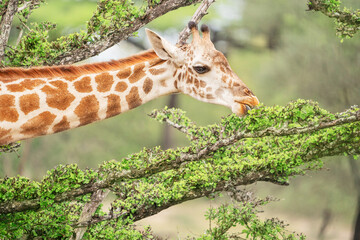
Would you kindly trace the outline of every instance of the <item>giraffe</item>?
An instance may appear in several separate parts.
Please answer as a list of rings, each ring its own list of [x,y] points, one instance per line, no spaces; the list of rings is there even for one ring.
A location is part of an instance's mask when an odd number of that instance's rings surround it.
[[[227,106],[235,113],[240,116],[244,115],[249,109],[259,104],[257,98],[231,69],[227,60],[223,54],[216,50],[210,39],[209,28],[205,25],[201,26],[202,38],[199,32],[197,26],[193,21],[188,24],[194,38],[190,44],[173,45],[153,31],[146,29],[146,33],[153,49],[127,58],[113,61],[81,65],[55,66],[24,69],[20,68],[10,68],[0,69],[0,145],[4,145],[9,143],[34,137],[56,133],[85,125],[111,117],[132,109],[160,96],[176,93],[183,93],[201,101]]]

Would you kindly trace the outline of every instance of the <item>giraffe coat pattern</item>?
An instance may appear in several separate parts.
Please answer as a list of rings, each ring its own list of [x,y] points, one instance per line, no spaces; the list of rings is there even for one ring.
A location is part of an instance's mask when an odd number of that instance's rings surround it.
[[[180,92],[191,96],[201,101],[224,105],[230,108],[239,115],[246,113],[247,106],[255,106],[259,103],[256,97],[232,71],[224,55],[216,50],[210,40],[208,27],[201,38],[196,28],[192,27],[193,43],[180,46],[174,46],[152,31],[147,30],[147,35],[154,49],[127,58],[114,61],[76,66],[57,66],[25,69],[19,68],[12,68],[0,69],[0,145],[6,144],[20,140],[59,132],[74,128],[111,117],[134,108],[160,96]]]

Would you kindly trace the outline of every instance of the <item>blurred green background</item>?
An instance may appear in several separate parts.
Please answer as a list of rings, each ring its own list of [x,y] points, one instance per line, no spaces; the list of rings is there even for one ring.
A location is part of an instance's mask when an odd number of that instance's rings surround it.
[[[287,0],[218,0],[210,8],[209,14],[203,18],[202,23],[208,24],[212,30],[212,36],[218,49],[225,53],[233,69],[265,105],[282,104],[298,98],[311,99],[319,102],[322,107],[332,111],[341,111],[350,106],[360,103],[360,44],[359,33],[352,39],[345,39],[342,43],[335,33],[335,27],[332,20],[318,13],[306,11],[306,0],[291,1]],[[104,161],[114,159],[118,160],[145,147],[154,147],[163,143],[164,127],[146,115],[154,108],[162,108],[169,103],[169,95],[150,102],[131,111],[101,122],[58,134],[23,141],[22,146],[18,153],[4,154],[0,156],[0,173],[2,177],[20,174],[38,180],[50,169],[59,164],[77,163],[82,168],[95,168]],[[259,183],[245,188],[256,191],[261,196],[270,195],[278,197],[280,201],[269,205],[264,214],[267,217],[277,216],[287,221],[290,225],[290,229],[308,235],[308,239],[350,239],[356,207],[357,190],[354,185],[348,160],[343,157],[326,158],[324,170],[317,172],[309,172],[307,176],[294,178],[288,187],[275,186],[269,183]],[[151,224],[156,232],[172,239],[189,235],[196,236],[204,231],[208,225],[203,216],[206,209],[211,205],[215,205],[228,200],[225,196],[214,200],[200,199],[171,208],[151,218],[141,221],[140,225]],[[45,4],[35,11],[29,21],[50,21],[58,24],[57,30],[51,31],[51,37],[55,38],[84,28],[96,7],[96,1],[84,0],[49,0]],[[186,111],[191,119],[201,125],[217,122],[225,115],[230,114],[230,110],[225,107],[203,103],[183,95],[178,95],[178,106]],[[146,26],[160,33],[172,42],[176,42],[179,31],[183,29],[196,9],[196,5],[171,12],[157,19]],[[102,61],[124,57],[142,51],[129,42],[124,42],[87,61]],[[172,129],[173,146],[182,146],[187,144],[186,138]],[[142,28],[138,37],[131,40],[149,48]],[[360,8],[360,0],[343,0],[343,6]],[[323,235],[318,236],[325,219],[329,220]],[[12,40],[17,37],[15,29],[12,33]]]

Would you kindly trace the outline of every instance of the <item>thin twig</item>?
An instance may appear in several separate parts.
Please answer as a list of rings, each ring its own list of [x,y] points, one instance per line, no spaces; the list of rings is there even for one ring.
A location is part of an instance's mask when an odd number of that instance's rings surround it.
[[[22,6],[17,9],[17,12],[20,12],[24,10],[34,4],[30,1],[29,2],[25,2]]]
[[[26,24],[28,20],[29,15],[28,14],[25,18],[25,21],[23,21],[20,19],[19,19],[22,25],[22,27],[20,29],[19,35],[18,35],[15,46],[18,46],[21,40],[22,36],[24,32],[24,28],[26,28],[29,32],[30,30],[30,29]]]

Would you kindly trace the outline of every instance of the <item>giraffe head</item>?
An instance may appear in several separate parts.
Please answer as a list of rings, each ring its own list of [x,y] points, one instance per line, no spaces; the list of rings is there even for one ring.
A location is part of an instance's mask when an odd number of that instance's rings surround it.
[[[240,116],[246,114],[248,110],[259,104],[257,97],[252,92],[240,79],[232,70],[227,60],[223,54],[215,49],[214,44],[211,42],[209,28],[205,25],[201,26],[202,37],[201,38],[195,22],[189,22],[189,27],[193,35],[193,39],[191,43],[180,46],[171,44],[154,32],[147,29],[147,36],[157,55],[162,59],[167,61],[176,67],[175,78],[174,84],[178,91],[191,96],[201,101],[223,105],[231,108],[232,112]]]

